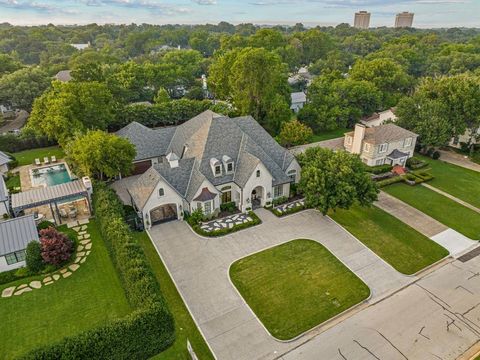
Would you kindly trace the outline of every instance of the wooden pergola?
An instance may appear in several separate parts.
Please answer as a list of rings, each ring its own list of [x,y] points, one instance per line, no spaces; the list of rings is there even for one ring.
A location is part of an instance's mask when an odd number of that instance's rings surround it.
[[[11,205],[14,216],[16,217],[24,210],[45,205],[49,205],[51,211],[56,224],[57,222],[57,216],[61,224],[61,218],[58,203],[74,199],[79,197],[83,197],[86,199],[90,213],[92,213],[89,191],[81,180],[77,180],[66,183],[40,188],[32,189],[28,191],[12,194],[11,199]]]

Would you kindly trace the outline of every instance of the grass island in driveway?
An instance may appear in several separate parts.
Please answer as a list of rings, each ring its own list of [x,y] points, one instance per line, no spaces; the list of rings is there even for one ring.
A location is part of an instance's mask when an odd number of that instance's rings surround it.
[[[323,246],[314,240],[298,239],[257,253],[236,261],[230,268],[230,277],[235,286],[248,304],[263,324],[274,337],[281,340],[288,340],[296,337],[368,298],[370,294],[369,287]]]

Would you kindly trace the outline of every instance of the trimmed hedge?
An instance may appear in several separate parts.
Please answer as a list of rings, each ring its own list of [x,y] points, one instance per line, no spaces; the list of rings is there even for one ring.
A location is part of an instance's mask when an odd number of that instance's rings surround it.
[[[253,221],[236,225],[230,228],[222,228],[218,230],[214,231],[208,232],[201,228],[201,224],[195,224],[191,225],[192,229],[198,234],[202,236],[209,237],[217,237],[222,236],[241,230],[260,224],[261,222],[260,218],[252,211],[249,211],[248,214],[252,219]]]
[[[281,213],[275,208],[271,208],[270,211],[275,215],[278,217],[281,217],[299,212],[308,208],[304,205],[302,206],[297,206],[293,208],[287,210]]]
[[[389,172],[393,169],[393,166],[391,165],[385,164],[383,165],[371,166],[365,165],[366,171],[371,173],[374,174],[381,174]]]
[[[408,159],[406,163],[407,167],[413,170],[418,169],[424,168],[424,167],[428,166],[428,163],[416,157],[412,157]]]
[[[376,182],[377,186],[381,188],[382,187],[396,183],[404,181],[404,180],[401,176],[398,176],[383,180]]]
[[[123,206],[114,192],[103,183],[95,184],[93,205],[100,228],[101,233],[124,288],[127,299],[134,310],[124,318],[112,320],[98,327],[64,339],[58,343],[41,347],[27,354],[23,359],[147,359],[161,352],[170,346],[175,339],[174,322],[161,293],[159,286],[148,264],[142,249],[134,240],[128,226],[124,221]]]

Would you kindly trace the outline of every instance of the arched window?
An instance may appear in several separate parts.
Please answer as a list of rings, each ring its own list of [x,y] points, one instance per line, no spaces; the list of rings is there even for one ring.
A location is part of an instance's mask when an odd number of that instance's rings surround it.
[[[287,173],[290,179],[290,182],[296,182],[296,175],[297,171],[294,169],[291,170],[287,172],[289,173]]]
[[[159,195],[160,197],[165,195],[165,193],[164,188],[160,188],[159,191]]]

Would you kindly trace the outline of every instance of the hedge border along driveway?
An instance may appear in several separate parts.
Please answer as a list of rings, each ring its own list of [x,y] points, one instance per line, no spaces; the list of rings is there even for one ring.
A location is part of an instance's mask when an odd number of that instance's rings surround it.
[[[449,227],[468,237],[473,240],[480,240],[480,215],[472,210],[456,202],[421,185],[411,186],[404,184],[393,184],[382,189],[382,190],[414,207]]]
[[[149,237],[144,231],[140,233],[134,233],[135,237],[143,249],[150,265],[160,285],[161,290],[171,311],[174,318],[176,331],[176,338],[174,344],[168,349],[152,358],[152,360],[180,360],[189,359],[189,355],[186,346],[187,339],[189,340],[197,356],[202,360],[213,360],[214,358],[204,339],[200,333],[177,290],[169,274],[157,253]]]
[[[230,268],[230,278],[242,296],[263,324],[274,337],[281,340],[289,340],[313,328],[368,298],[370,294],[370,288],[328,250],[324,246],[313,240],[300,239],[288,242],[246,257],[233,263]]]
[[[440,260],[448,255],[448,251],[444,248],[393,216],[374,206],[366,209],[356,205],[348,210],[344,210],[338,209],[334,212],[329,213],[330,217],[344,227],[358,239],[384,260],[392,266],[398,271],[404,274],[411,275]]]
[[[429,181],[429,185],[433,186],[458,198],[472,205],[480,208],[480,172],[478,172],[439,160],[435,160],[421,155],[416,154],[415,156],[428,163],[429,165],[422,170],[430,173],[434,176],[433,180]]]

